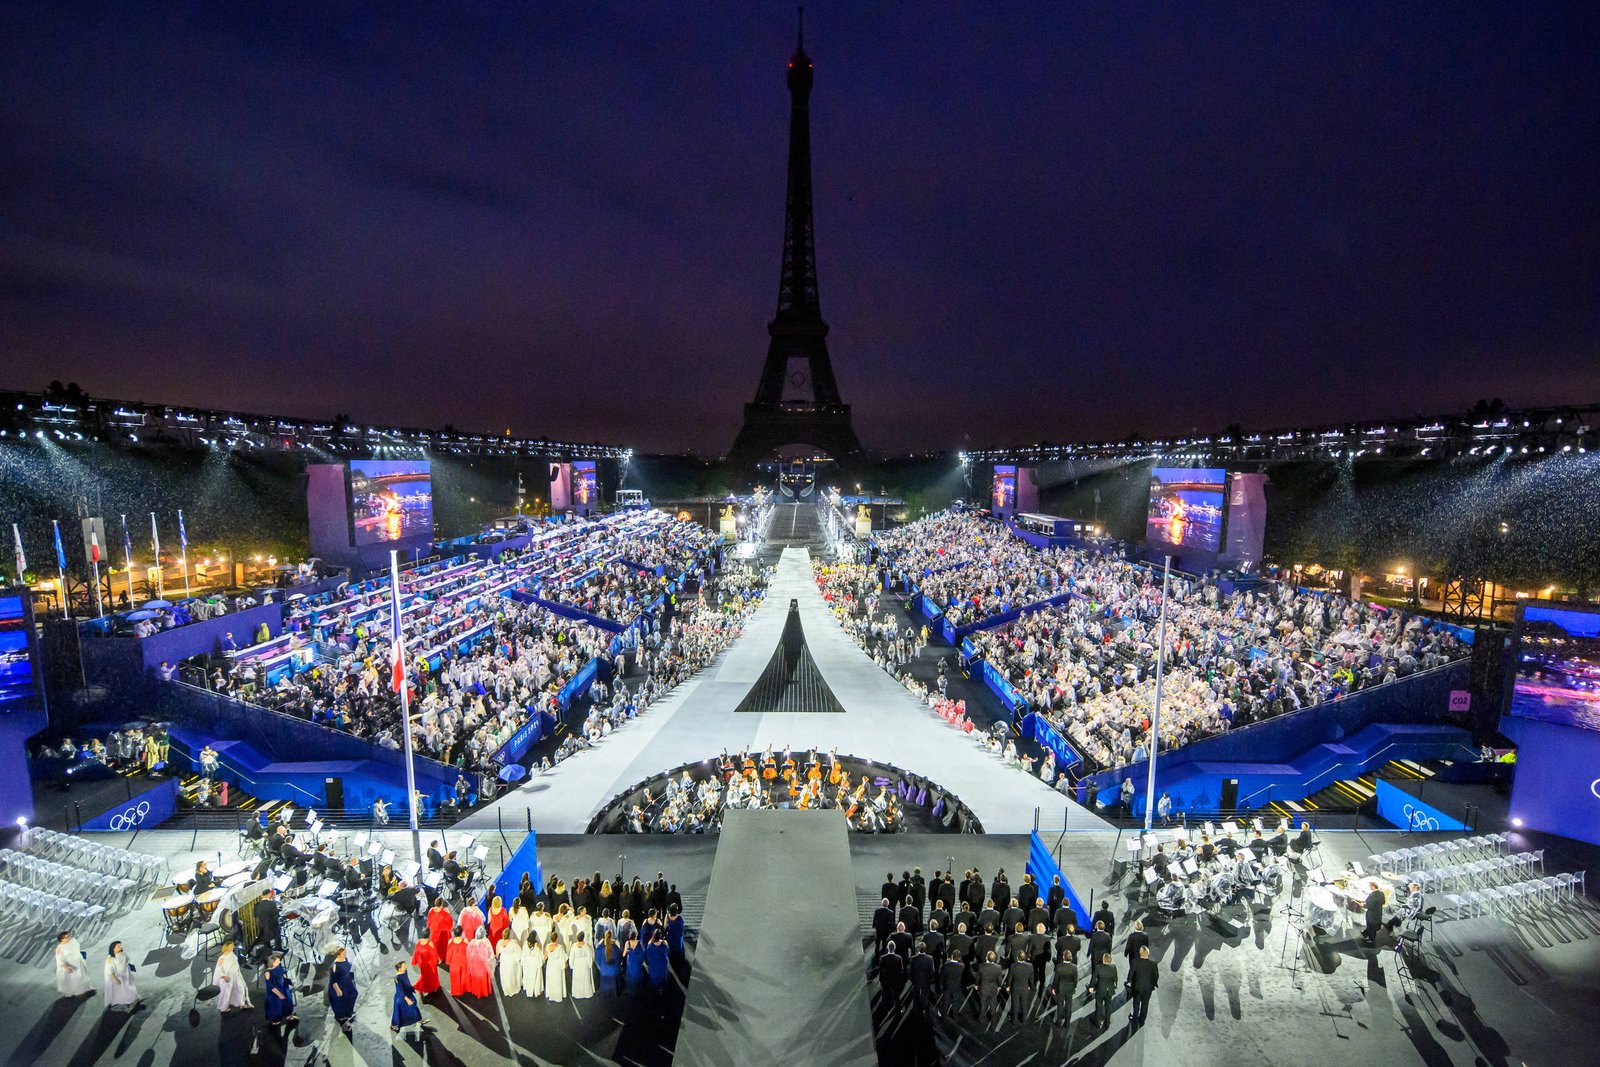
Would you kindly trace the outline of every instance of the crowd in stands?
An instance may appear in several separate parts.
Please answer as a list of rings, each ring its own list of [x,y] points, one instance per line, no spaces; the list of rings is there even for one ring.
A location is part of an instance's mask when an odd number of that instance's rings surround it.
[[[631,622],[682,573],[692,569],[708,550],[720,543],[720,537],[689,520],[670,519],[612,538],[607,542],[608,561],[594,568],[590,573],[570,581],[546,583],[540,590],[541,597],[620,623]]]
[[[1212,579],[1173,577],[1170,590],[1160,742],[1164,749],[1324,702],[1460,658],[1470,651],[1453,633],[1417,617],[1336,596],[1301,593],[1289,585],[1267,585],[1226,594]],[[971,637],[980,655],[999,670],[1034,710],[1053,722],[1095,768],[1115,767],[1146,758],[1154,691],[1162,579],[1150,570],[1111,558],[1077,557],[1062,584],[1081,596]]]
[[[612,635],[587,624],[563,618],[542,607],[497,595],[485,599],[474,612],[463,611],[464,626],[491,622],[493,631],[464,653],[447,655],[437,672],[418,662],[411,673],[418,728],[413,739],[419,752],[436,760],[479,769],[539,710],[558,713],[558,692],[589,660],[607,656]],[[400,698],[389,682],[389,642],[383,633],[364,630],[334,662],[321,662],[254,695],[259,703],[395,748],[400,747]]]
[[[703,583],[697,596],[680,600],[666,627],[645,635],[635,654],[635,670],[644,676],[634,677],[632,685],[619,678],[612,687],[599,683],[591,688],[592,704],[582,728],[571,735],[556,752],[557,761],[600,740],[647,710],[649,706],[697,672],[743,633],[744,624],[763,598],[769,572],[759,564],[729,561],[713,580]]]

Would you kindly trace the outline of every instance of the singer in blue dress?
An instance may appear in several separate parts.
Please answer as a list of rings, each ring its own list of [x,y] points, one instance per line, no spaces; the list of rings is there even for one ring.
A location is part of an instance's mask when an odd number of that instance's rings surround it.
[[[327,997],[333,1016],[343,1030],[348,1032],[351,1027],[356,1008],[357,990],[354,979],[353,968],[347,958],[347,951],[342,947],[337,951],[330,975]]]
[[[405,1028],[419,1025],[422,1019],[419,1000],[410,980],[405,962],[396,963],[391,1029],[397,1032]]]
[[[274,955],[269,958],[265,979],[265,996],[263,1004],[266,1022],[274,1026],[295,1020],[295,993],[280,957]]]

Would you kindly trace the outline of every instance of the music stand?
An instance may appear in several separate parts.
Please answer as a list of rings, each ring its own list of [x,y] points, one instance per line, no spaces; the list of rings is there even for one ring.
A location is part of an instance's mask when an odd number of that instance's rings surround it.
[[[292,883],[293,879],[291,875],[283,874],[273,881],[272,886],[275,892],[282,893],[286,891]]]
[[[488,854],[486,846],[480,844],[473,849],[472,858],[481,864],[484,863]]]
[[[388,866],[392,864],[396,854],[390,849],[383,849],[379,862],[380,866]]]

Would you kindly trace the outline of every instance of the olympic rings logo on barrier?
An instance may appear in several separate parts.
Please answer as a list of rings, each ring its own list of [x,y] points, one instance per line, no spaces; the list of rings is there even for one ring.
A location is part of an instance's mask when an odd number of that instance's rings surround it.
[[[113,831],[119,831],[136,828],[143,822],[150,812],[150,805],[148,801],[141,801],[114,816],[109,821],[109,828]]]
[[[1591,793],[1598,799],[1600,799],[1600,778],[1596,778],[1591,784]]]
[[[1407,829],[1426,832],[1439,830],[1440,826],[1438,820],[1423,809],[1409,803],[1403,806],[1402,813],[1407,821]]]

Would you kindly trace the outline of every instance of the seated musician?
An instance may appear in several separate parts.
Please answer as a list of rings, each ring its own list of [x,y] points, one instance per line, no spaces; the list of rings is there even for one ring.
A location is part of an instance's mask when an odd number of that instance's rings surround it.
[[[468,887],[468,873],[458,859],[458,854],[454,849],[447,853],[442,871],[446,879],[453,887],[454,892],[464,892]]]
[[[190,891],[193,895],[197,896],[215,887],[218,883],[216,877],[208,868],[206,862],[202,860],[196,863],[194,879]]]
[[[1171,861],[1164,851],[1164,843],[1157,843],[1156,851],[1150,862],[1160,878],[1166,879]]]
[[[1230,835],[1224,835],[1216,844],[1217,852],[1223,856],[1230,857],[1234,855],[1239,849],[1238,842]]]
[[[1216,847],[1212,844],[1208,835],[1202,834],[1199,850],[1200,863],[1209,863],[1215,860],[1217,853]]]
[[[365,890],[370,881],[360,868],[360,861],[358,857],[351,857],[342,872],[343,884],[347,890]]]
[[[1157,890],[1157,904],[1159,908],[1168,911],[1179,911],[1184,909],[1185,903],[1185,894],[1183,885],[1177,879],[1162,881]]]
[[[1291,847],[1294,852],[1303,854],[1314,847],[1314,839],[1308,823],[1303,821],[1300,825],[1300,829],[1293,841]]]
[[[1255,854],[1257,859],[1264,859],[1268,852],[1268,845],[1260,829],[1253,831],[1249,844],[1249,850]]]
[[[246,823],[245,833],[246,839],[250,841],[260,841],[265,839],[267,835],[266,829],[259,818],[252,818]]]

